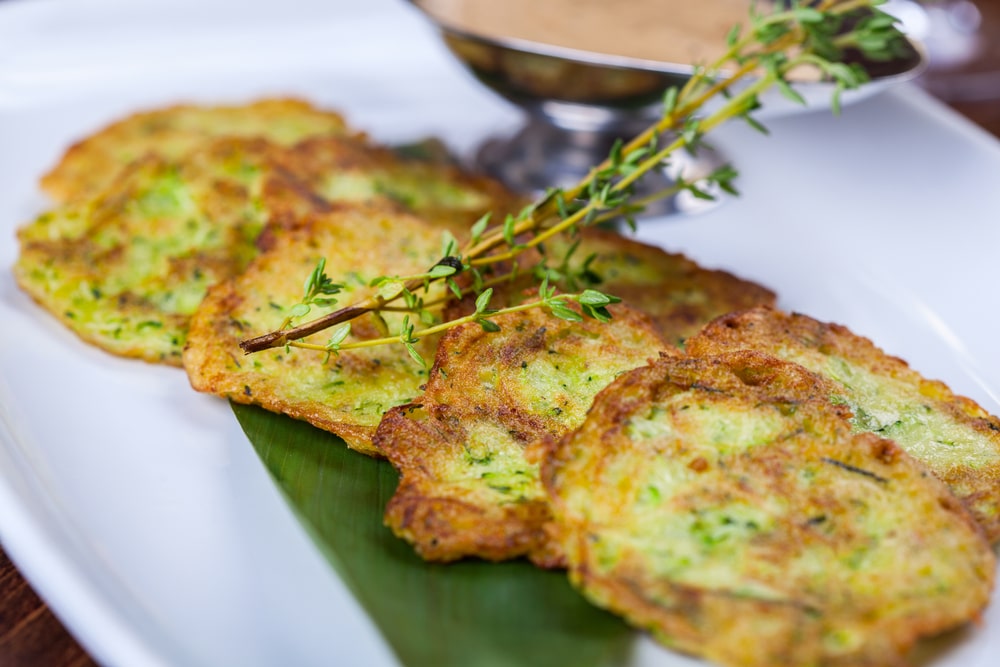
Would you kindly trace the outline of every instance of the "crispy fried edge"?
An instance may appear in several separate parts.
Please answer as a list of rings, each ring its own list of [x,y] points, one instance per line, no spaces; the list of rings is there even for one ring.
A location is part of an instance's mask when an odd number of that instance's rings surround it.
[[[838,355],[860,364],[879,375],[886,375],[917,387],[921,394],[936,401],[950,415],[966,423],[1000,450],[1000,420],[967,397],[956,395],[943,382],[925,378],[901,358],[888,354],[869,339],[854,333],[844,325],[822,322],[802,313],[787,313],[772,307],[758,307],[721,316],[709,324],[687,344],[689,353],[695,355],[713,354],[739,346],[774,353],[775,333],[805,348],[831,349]],[[946,472],[934,471],[963,501],[983,527],[992,543],[1000,542],[1000,462],[986,470],[973,470],[965,467]],[[976,504],[987,500],[994,509],[994,516],[988,516],[976,508]],[[841,393],[839,384],[834,384],[838,391],[831,391],[831,395]]]
[[[474,191],[487,200],[486,207],[480,210],[461,211],[442,205],[415,212],[430,221],[445,227],[457,234],[468,232],[476,217],[489,213],[494,220],[508,213],[513,213],[528,203],[524,198],[510,191],[498,181],[482,174],[470,173],[452,164],[439,161],[426,161],[402,157],[391,148],[371,142],[363,135],[310,136],[291,148],[287,168],[296,178],[317,188],[319,177],[337,169],[390,170],[412,168],[429,170],[439,179],[455,187]],[[384,197],[403,211],[414,213],[411,208],[390,198]],[[467,213],[469,218],[458,218],[457,213]],[[333,160],[328,159],[331,155],[335,156]]]
[[[744,279],[724,270],[705,268],[683,254],[669,252],[657,246],[644,243],[611,230],[589,227],[579,231],[584,244],[589,239],[603,246],[610,246],[615,252],[632,254],[639,257],[650,266],[668,266],[679,270],[680,282],[668,276],[662,280],[656,293],[651,293],[648,286],[637,287],[629,283],[618,283],[630,289],[617,288],[614,280],[609,278],[595,287],[621,298],[629,305],[648,314],[667,341],[679,348],[683,347],[687,339],[716,317],[731,310],[741,310],[758,304],[772,306],[776,300],[775,293],[763,285]],[[686,281],[701,285],[728,300],[723,306],[718,299],[712,302],[714,312],[703,315],[682,304],[676,305],[667,313],[655,313],[644,309],[645,299],[640,296],[650,292],[650,300],[661,301],[662,293],[681,288]],[[506,305],[514,296],[534,281],[529,274],[522,273],[521,277],[496,287],[492,304]],[[445,313],[446,317],[461,317],[474,311],[474,297],[468,297],[450,305]],[[522,257],[522,263],[533,266],[542,259],[542,255],[534,253]],[[594,249],[581,245],[576,252],[574,263]],[[731,298],[734,293],[740,298]]]
[[[817,660],[817,655],[800,655],[807,638],[794,635],[790,637],[796,656],[790,656],[781,648],[760,662],[761,636],[739,627],[739,619],[777,612],[799,617],[806,609],[783,603],[716,595],[688,585],[666,583],[668,588],[682,601],[681,606],[665,609],[645,596],[640,575],[611,580],[576,564],[590,548],[588,533],[575,530],[564,517],[563,504],[556,488],[559,471],[573,461],[574,440],[589,437],[602,438],[607,431],[616,436],[628,415],[634,412],[637,405],[654,400],[659,386],[673,382],[669,373],[662,370],[671,364],[691,361],[712,363],[727,358],[746,360],[758,359],[763,368],[772,367],[780,375],[783,366],[798,378],[781,388],[842,423],[849,413],[840,406],[831,405],[823,396],[827,382],[806,369],[753,350],[729,350],[716,356],[665,358],[622,375],[598,395],[584,425],[556,440],[550,441],[542,452],[541,475],[554,511],[554,520],[547,526],[557,540],[567,546],[571,581],[594,603],[622,615],[637,626],[652,631],[664,645],[727,664],[763,667],[791,666],[794,660]],[[846,662],[835,656],[818,664],[842,667],[904,667],[904,654],[918,639],[949,630],[968,620],[976,620],[988,601],[995,577],[996,559],[979,523],[939,480],[921,475],[922,466],[891,441],[868,433],[850,434],[855,446],[866,447],[876,459],[907,464],[918,478],[932,480],[930,491],[937,493],[937,501],[975,541],[980,541],[978,569],[985,579],[981,593],[958,618],[949,618],[947,613],[917,622],[911,618],[899,619],[890,635],[876,638],[866,653],[847,656]],[[706,640],[694,623],[701,615],[735,621],[711,632],[732,632],[734,646],[711,653],[704,651]],[[748,378],[750,384],[772,382],[766,375]],[[690,386],[698,384],[697,377],[687,377]],[[745,607],[734,612],[733,605]]]
[[[376,458],[382,458],[383,454],[372,442],[377,426],[368,426],[331,419],[316,400],[307,405],[297,401],[290,401],[271,393],[265,405],[248,386],[221,391],[219,387],[232,385],[227,371],[215,367],[207,346],[186,345],[183,354],[183,365],[188,374],[190,384],[196,391],[213,394],[238,403],[255,405],[299,419],[341,437],[351,449]],[[192,321],[192,332],[197,327],[198,337],[213,341],[234,340],[229,329],[229,315],[239,307],[243,300],[232,284],[241,277],[234,276],[212,287]],[[296,208],[300,194],[296,181],[277,181],[271,184],[273,197],[292,197],[291,210],[278,210],[258,239],[258,246],[265,250],[273,247],[277,234],[306,234],[309,216],[304,217]],[[423,220],[411,213],[400,211],[397,207],[379,202],[363,204],[331,203],[323,201],[315,213],[321,215],[348,213],[401,216],[416,220]],[[227,353],[232,356],[240,354],[239,348],[235,346]]]
[[[227,105],[205,106],[193,104],[178,104],[134,113],[111,123],[72,144],[53,167],[40,178],[41,188],[57,202],[66,203],[90,196],[107,184],[103,179],[88,178],[81,182],[80,173],[97,170],[110,170],[115,173],[124,166],[113,157],[107,147],[108,143],[129,139],[134,135],[134,126],[157,121],[176,113],[201,110],[207,112],[250,110],[261,110],[271,113],[280,108],[293,109],[299,112],[311,112],[330,118],[333,123],[339,123],[344,132],[349,131],[346,122],[341,115],[335,112],[321,110],[304,100],[295,98],[266,98],[243,105]],[[101,167],[90,164],[94,162]]]
[[[401,473],[400,483],[386,510],[385,523],[399,536],[411,543],[425,560],[448,562],[471,556],[496,561],[525,556],[541,567],[550,568],[562,566],[563,558],[561,551],[553,548],[546,525],[551,518],[547,503],[532,501],[502,508],[491,506],[487,509],[452,497],[436,495],[436,483],[423,463],[425,449],[433,446],[435,436],[451,436],[455,434],[440,424],[462,416],[449,416],[452,405],[438,401],[442,370],[448,366],[456,348],[467,349],[490,334],[483,332],[478,325],[470,324],[451,331],[441,340],[423,397],[412,403],[388,411],[376,433],[375,445]],[[537,437],[524,443],[526,459],[530,461],[535,445],[559,435],[548,431],[549,424],[543,419],[511,410],[505,413],[506,420],[516,422],[527,431],[533,431]],[[662,340],[647,315],[626,306],[614,306],[614,318],[620,322],[627,318],[661,345],[650,349],[650,359],[659,354],[677,354]],[[427,422],[416,422],[406,413],[421,409],[429,413]]]
[[[240,404],[259,405],[271,411],[292,416],[341,437],[350,448],[369,456],[380,457],[380,452],[370,444],[376,428],[342,422],[328,418],[327,412],[314,403],[307,406],[297,401],[287,400],[272,392],[266,404],[262,404],[249,385],[245,385],[242,391],[236,389],[219,391],[219,387],[230,385],[228,372],[212,364],[206,346],[186,345],[183,354],[183,365],[188,374],[189,382],[195,391],[213,394]],[[228,328],[228,314],[237,308],[243,299],[230,285],[231,281],[224,281],[213,286],[192,322],[192,333],[197,326],[200,337],[202,329],[212,331],[206,336],[213,341],[232,339]],[[234,356],[241,353],[237,348],[227,353]]]
[[[193,155],[209,154],[232,147],[258,153],[261,162],[270,172],[263,177],[262,200],[275,224],[290,228],[298,225],[303,216],[312,211],[329,210],[330,204],[313,194],[279,165],[283,150],[261,139],[221,137],[207,140],[204,146],[193,151],[186,157],[173,162],[149,152],[126,166],[116,175],[106,189],[96,195],[89,201],[64,203],[63,208],[87,208],[97,211],[103,208],[123,206],[131,190],[122,188],[130,185],[133,174],[151,165],[169,166],[183,163]],[[21,250],[13,271],[17,284],[37,304],[53,316],[82,341],[116,356],[182,368],[182,346],[177,346],[176,352],[165,355],[151,352],[147,347],[134,343],[123,345],[111,345],[106,337],[93,334],[76,326],[54,306],[59,305],[47,299],[44,291],[38,290],[27,280],[26,271],[21,265],[32,242],[25,240],[23,232],[31,223],[18,229]],[[181,339],[186,337],[190,317],[157,311],[164,321],[171,321]],[[258,238],[258,245],[268,242]]]
[[[670,252],[658,246],[645,243],[610,230],[595,228],[587,228],[582,231],[584,242],[589,238],[600,244],[606,244],[621,252],[641,257],[650,266],[667,266],[681,269],[679,275],[715,295],[716,299],[711,302],[715,313],[702,316],[700,308],[693,312],[683,304],[674,306],[669,314],[650,314],[664,336],[671,343],[682,346],[688,337],[694,334],[706,323],[724,312],[746,309],[755,305],[774,305],[777,297],[774,291],[760,284],[737,276],[725,270],[707,268],[683,254]],[[611,281],[608,286],[597,285],[599,289],[604,289],[623,298],[634,307],[643,310],[642,299],[630,299],[628,294],[617,294]],[[662,281],[662,289],[669,289],[671,282],[669,278]]]

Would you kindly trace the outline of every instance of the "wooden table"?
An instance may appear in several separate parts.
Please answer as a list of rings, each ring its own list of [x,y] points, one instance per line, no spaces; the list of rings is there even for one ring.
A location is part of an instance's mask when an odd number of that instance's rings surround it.
[[[97,665],[66,631],[48,608],[38,597],[17,571],[4,552],[0,549],[0,665],[7,667],[83,667]]]
[[[4,552],[0,548],[0,665],[7,667],[87,667],[97,665],[68,633],[49,609],[19,574]],[[965,99],[947,100],[959,111],[1000,138],[1000,73],[997,78],[981,77],[982,84],[956,95]],[[995,71],[1000,72],[1000,0],[981,0],[980,4],[984,17],[984,24],[996,38],[989,40],[980,70],[993,64],[998,65]],[[932,90],[948,93],[947,78],[928,81]],[[958,70],[953,80],[969,71]]]

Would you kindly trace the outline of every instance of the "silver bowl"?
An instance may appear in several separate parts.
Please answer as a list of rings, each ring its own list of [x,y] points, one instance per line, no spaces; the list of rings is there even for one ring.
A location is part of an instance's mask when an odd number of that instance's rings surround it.
[[[659,116],[662,96],[667,87],[683,85],[694,71],[691,65],[608,55],[519,39],[491,37],[470,33],[422,9],[420,0],[409,0],[437,27],[447,48],[481,83],[526,111],[526,124],[513,136],[490,139],[478,150],[474,164],[521,193],[538,193],[549,187],[574,184],[606,156],[617,139],[629,139],[644,130]],[[866,62],[858,58],[873,80],[859,89],[845,93],[841,101],[845,106],[917,75],[925,66],[921,49],[913,45],[906,57],[888,62]],[[668,187],[679,173],[690,181],[705,177],[724,162],[718,151],[705,147],[694,156],[678,156],[668,172],[647,175],[639,187],[649,192]],[[828,107],[834,88],[829,82],[815,81],[797,86],[809,104],[804,108],[777,96],[764,98],[764,117]],[[712,206],[712,202],[684,196],[662,201],[650,214],[690,212]]]

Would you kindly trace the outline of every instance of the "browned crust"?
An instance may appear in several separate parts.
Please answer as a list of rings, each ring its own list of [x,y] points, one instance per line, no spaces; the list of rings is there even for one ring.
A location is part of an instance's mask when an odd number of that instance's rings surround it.
[[[327,259],[327,271],[335,280],[348,278],[352,271],[381,274],[396,270],[413,274],[432,264],[440,247],[440,229],[390,207],[335,204],[288,227],[279,222],[270,225],[261,237],[262,251],[243,273],[212,288],[192,320],[183,362],[193,388],[295,417],[341,436],[350,447],[373,457],[380,454],[370,441],[384,412],[415,397],[426,375],[401,345],[391,345],[330,355],[308,350],[273,349],[243,356],[238,342],[280,325],[284,312],[301,298],[302,282],[322,256]],[[358,285],[357,276],[340,296],[341,302],[352,302],[374,291],[372,287]],[[365,317],[352,323],[352,338],[377,337],[378,331]],[[424,338],[417,346],[423,355],[432,356],[437,341]],[[330,332],[313,335],[311,342],[323,344]],[[398,326],[398,317],[386,314],[391,326]]]
[[[402,474],[400,484],[386,511],[386,523],[428,560],[447,561],[472,556],[495,561],[525,556],[544,568],[558,565],[562,556],[553,550],[545,529],[550,513],[537,480],[537,466],[528,460],[525,450],[538,441],[563,434],[583,417],[593,391],[566,389],[563,396],[550,395],[544,409],[528,400],[521,374],[541,372],[548,357],[578,355],[570,363],[612,365],[623,370],[639,365],[667,349],[645,316],[624,307],[615,307],[611,325],[594,322],[568,323],[537,310],[496,317],[501,333],[486,333],[477,325],[464,325],[443,336],[424,394],[412,405],[395,408],[385,416],[375,436],[375,444]],[[525,476],[514,476],[517,486],[513,491],[492,491],[488,476],[508,474],[512,469],[523,470]],[[500,471],[484,463],[482,478],[477,464],[466,462],[471,453],[507,462]],[[491,437],[489,452],[475,449]]]
[[[981,437],[983,447],[1000,454],[1000,420],[967,397],[956,395],[942,382],[925,378],[901,359],[886,353],[869,339],[856,334],[840,324],[822,322],[801,313],[786,313],[773,308],[762,307],[719,317],[688,343],[688,352],[695,355],[712,354],[736,348],[752,348],[805,364],[804,358],[799,358],[800,352],[814,352],[826,357],[838,357],[859,365],[877,376],[898,380],[913,388],[925,402],[938,412],[947,415],[970,428]],[[992,542],[1000,541],[1000,455],[993,465],[973,467],[958,462],[946,467],[932,465],[933,470],[972,511]],[[846,394],[840,383],[830,396]]]
[[[251,359],[243,356],[237,344],[247,332],[246,324],[230,316],[243,302],[243,297],[234,291],[230,281],[212,287],[194,319],[189,343],[183,353],[183,363],[193,390],[210,393],[240,404],[255,405],[302,420],[339,436],[353,449],[370,456],[380,456],[377,450],[370,445],[375,428],[345,422],[336,418],[320,400],[301,399],[284,393],[264,376],[254,373]],[[282,362],[288,364],[289,374],[294,374],[296,366],[303,364],[323,364],[322,358],[311,357],[307,351],[297,358],[289,355]],[[272,353],[279,362],[286,354],[281,351]]]
[[[255,252],[255,235],[267,217],[270,226],[256,241],[257,248],[271,247],[277,229],[294,229],[315,213],[329,213],[336,208],[317,191],[324,181],[351,170],[353,178],[403,179],[419,192],[426,179],[427,195],[420,201],[425,220],[447,229],[462,230],[485,210],[495,209],[499,214],[515,206],[516,198],[493,180],[467,175],[451,165],[404,160],[388,149],[373,145],[360,135],[347,136],[342,117],[294,99],[269,99],[245,105],[208,107],[181,105],[135,114],[113,124],[73,146],[42,182],[57,198],[71,201],[47,216],[71,214],[86,218],[86,233],[58,238],[38,223],[20,229],[21,255],[15,269],[19,285],[81,338],[117,355],[180,366],[192,308],[176,313],[158,306],[158,300],[169,303],[169,294],[195,286],[202,290],[243,270]],[[68,272],[81,285],[102,286],[106,279],[116,287],[130,263],[130,244],[124,242],[109,250],[92,241],[103,232],[127,237],[156,236],[158,228],[183,226],[182,219],[139,220],[142,178],[149,173],[177,173],[187,194],[194,194],[194,217],[220,223],[214,231],[225,237],[216,247],[168,257],[169,274],[154,276],[158,284],[127,285],[121,293],[116,289],[118,311],[104,298],[101,312],[86,303],[88,311],[121,318],[125,323],[108,334],[105,320],[92,324],[80,317],[80,308],[66,308],[65,300],[76,297],[72,286],[58,285],[63,294],[52,294],[53,272]],[[410,209],[377,191],[366,204],[406,216]],[[240,178],[258,169],[261,188],[243,186]],[[135,333],[136,323],[154,322],[160,335]],[[348,437],[369,441],[373,427]],[[436,201],[437,194],[454,197],[454,201]],[[273,119],[278,129],[269,128],[267,119]]]
[[[449,405],[433,405],[428,409],[418,404],[392,409],[383,419],[374,443],[402,473],[400,484],[386,508],[386,522],[397,535],[412,543],[416,551],[426,560],[448,562],[472,555],[491,561],[500,561],[527,554],[541,565],[554,565],[545,544],[544,524],[551,519],[546,502],[528,501],[502,506],[484,504],[475,498],[465,499],[457,492],[442,488],[433,477],[434,459],[442,454],[431,450],[462,442],[468,436],[461,424],[448,417]]]
[[[307,184],[313,191],[321,193],[332,174],[360,172],[376,175],[384,182],[386,189],[381,198],[388,201],[393,201],[403,209],[415,212],[430,222],[447,228],[460,238],[467,235],[469,228],[476,219],[487,213],[491,213],[494,221],[519,209],[525,202],[494,179],[469,173],[453,165],[440,162],[430,162],[403,158],[392,149],[375,144],[359,136],[326,136],[308,137],[289,150],[286,168],[297,179]],[[470,202],[443,201],[424,192],[419,202],[396,201],[391,190],[396,179],[410,184],[421,181],[438,184],[466,194]]]
[[[841,413],[824,399],[825,387],[802,368],[746,350],[698,358],[667,358],[624,375],[599,394],[583,427],[548,446],[542,465],[542,479],[552,501],[557,538],[565,550],[572,580],[593,602],[625,616],[633,624],[651,630],[664,644],[727,665],[774,667],[798,665],[874,667],[905,664],[905,653],[916,640],[976,618],[988,601],[997,563],[975,520],[947,489],[893,443],[870,434],[851,435]],[[748,542],[744,554],[727,557],[725,568],[744,568],[771,591],[765,596],[743,593],[729,585],[709,589],[655,569],[658,550],[678,549],[677,538],[658,538],[647,529],[664,530],[672,515],[700,511],[718,502],[766,503],[769,496],[791,504],[788,516],[802,519],[778,524],[777,535],[764,532]],[[679,396],[694,409],[735,398],[750,412],[778,406],[791,422],[787,436],[733,456],[724,452],[705,461],[705,446],[686,440],[655,439],[647,444],[626,435],[630,420]],[[634,488],[644,482],[618,476],[655,465],[658,456],[701,459],[693,486],[677,486],[658,510],[662,520],[637,524]],[[796,560],[803,550],[842,555],[859,546],[889,550],[869,581],[834,558],[812,576],[803,576]],[[896,506],[896,500],[906,509],[888,525],[863,524],[857,503],[867,501],[874,507]],[[797,473],[808,468],[836,482],[803,489]],[[828,645],[843,627],[862,639],[847,648]],[[885,535],[884,541],[868,544],[871,529]],[[896,496],[887,504],[875,500],[888,490]],[[807,520],[818,511],[826,518],[822,524]],[[643,552],[644,539],[657,546]],[[631,542],[620,535],[642,536]]]
[[[774,305],[776,297],[773,291],[759,284],[738,277],[726,271],[705,268],[682,254],[668,252],[656,246],[646,244],[613,231],[597,228],[587,228],[580,231],[579,245],[573,254],[570,266],[579,271],[587,257],[595,256],[589,267],[600,280],[595,288],[618,297],[631,306],[648,314],[667,341],[680,348],[707,323],[720,315],[761,305]],[[526,273],[522,278],[496,288],[493,303],[498,307],[516,301],[521,291],[536,280]],[[549,266],[558,267],[573,240],[558,236],[544,243]],[[451,306],[449,314],[457,316],[472,311],[473,299]],[[569,293],[587,286],[560,281],[558,286]],[[529,256],[522,258],[522,266],[536,263],[541,257]]]
[[[241,272],[255,252],[253,238],[263,225],[263,214],[249,214],[257,200],[265,212],[268,208],[267,196],[261,197],[227,172],[231,165],[251,166],[265,173],[276,157],[276,149],[266,141],[224,138],[210,141],[177,163],[149,153],[124,168],[110,187],[89,201],[64,206],[19,229],[20,254],[13,271],[20,287],[83,340],[116,355],[178,366],[192,308],[185,304],[172,306],[168,294],[195,288],[204,289],[210,284]],[[182,218],[145,213],[140,203],[148,189],[177,178],[184,193],[194,201],[191,219],[199,219],[219,240],[198,244],[196,232],[186,232]],[[133,250],[141,238],[164,256],[161,271],[139,275]],[[79,219],[78,228],[59,229],[59,218]],[[103,318],[120,320],[119,333],[97,325],[105,322]],[[84,299],[76,287],[87,285],[96,297]],[[292,208],[290,194],[279,203],[284,208]],[[312,203],[300,196],[300,212]],[[148,322],[156,327],[141,333]],[[60,276],[60,280],[45,280],[50,275]],[[285,178],[270,176],[275,183]]]
[[[205,106],[181,104],[131,114],[74,143],[64,154],[60,160],[41,180],[42,188],[58,202],[77,201],[93,195],[108,185],[125,165],[148,152],[166,151],[165,157],[175,158],[194,148],[203,141],[219,135],[242,135],[240,130],[222,123],[223,129],[211,128],[222,118],[236,119],[240,116],[255,116],[259,118],[278,118],[290,114],[309,118],[323,128],[323,132],[346,133],[347,129],[343,117],[333,112],[320,110],[303,100],[288,98],[263,99],[246,105],[220,106]],[[194,114],[201,114],[212,119],[204,128],[196,123],[183,123],[181,118]]]
[[[667,252],[661,248],[640,242],[609,230],[587,228],[576,257],[581,261],[591,252],[598,256],[591,266],[603,279],[598,289],[618,296],[626,302],[650,315],[668,341],[680,347],[705,324],[719,315],[760,305],[774,305],[777,296],[771,289],[722,270],[705,268],[682,254]],[[647,267],[648,279],[641,282],[627,267]]]

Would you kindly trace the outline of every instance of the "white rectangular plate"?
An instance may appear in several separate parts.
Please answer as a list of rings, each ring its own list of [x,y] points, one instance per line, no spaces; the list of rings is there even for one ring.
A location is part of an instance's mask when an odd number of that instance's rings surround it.
[[[110,665],[392,665],[393,654],[289,512],[224,403],[191,391],[182,371],[118,359],[84,345],[17,290],[9,269],[16,256],[15,229],[46,207],[37,179],[73,140],[130,111],[180,101],[232,102],[270,95],[298,95],[344,111],[353,124],[388,142],[438,135],[464,153],[490,134],[512,130],[518,113],[480,88],[450,60],[425,22],[403,1],[190,2],[91,2],[6,2],[0,7],[0,537],[13,559],[97,660]],[[997,344],[1000,214],[1000,144],[909,87],[853,105],[839,120],[822,111],[772,121],[770,139],[738,126],[721,130],[714,142],[740,167],[743,196],[703,216],[644,224],[640,237],[768,285],[780,293],[780,306],[843,323],[997,413],[1000,357]],[[943,667],[985,667],[1000,662],[1000,614],[994,604],[982,625],[937,646],[925,664]],[[633,658],[637,664],[680,665],[692,662],[643,642]]]

